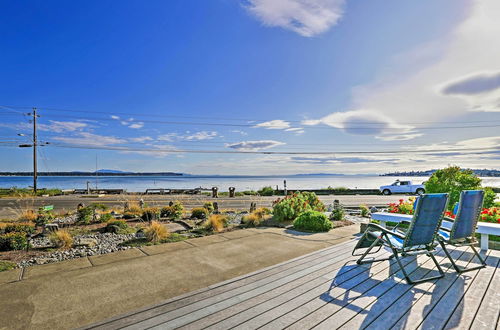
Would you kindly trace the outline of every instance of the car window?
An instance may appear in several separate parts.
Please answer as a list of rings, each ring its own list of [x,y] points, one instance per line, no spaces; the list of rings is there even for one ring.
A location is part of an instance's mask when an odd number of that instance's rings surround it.
[[[408,185],[408,182],[402,182],[399,184],[404,185]]]

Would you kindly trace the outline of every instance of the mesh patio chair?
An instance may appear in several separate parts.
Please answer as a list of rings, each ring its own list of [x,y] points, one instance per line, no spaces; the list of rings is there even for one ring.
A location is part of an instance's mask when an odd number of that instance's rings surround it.
[[[477,243],[475,236],[476,227],[482,207],[484,198],[484,191],[480,190],[470,190],[461,192],[455,219],[445,217],[445,220],[453,222],[451,229],[441,227],[438,233],[438,240],[440,244],[456,272],[461,273],[483,268],[487,265],[473,245]],[[467,268],[461,268],[455,263],[446,247],[447,244],[454,246],[467,246],[471,248],[481,264],[478,266]]]
[[[356,262],[362,264],[392,259],[395,258],[406,280],[410,284],[414,284],[436,279],[443,277],[444,273],[433,254],[436,246],[436,237],[444,215],[448,201],[448,194],[424,194],[418,200],[414,214],[407,231],[403,232],[399,231],[397,226],[392,230],[387,229],[376,224],[370,223],[364,234],[358,242],[352,253],[353,256],[361,256]],[[417,280],[412,280],[406,271],[400,259],[400,257],[420,254],[425,254],[431,258],[439,272],[438,276],[427,277]],[[363,260],[367,255],[376,253],[384,246],[390,248],[392,252],[391,256],[384,258]],[[362,253],[356,254],[357,249],[367,249]]]

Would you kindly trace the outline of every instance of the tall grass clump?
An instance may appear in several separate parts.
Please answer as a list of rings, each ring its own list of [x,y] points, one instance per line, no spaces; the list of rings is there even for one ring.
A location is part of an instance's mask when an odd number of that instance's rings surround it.
[[[144,230],[144,234],[145,234],[147,240],[155,244],[167,238],[170,234],[165,226],[161,223],[156,221],[152,221]]]
[[[203,225],[204,228],[215,232],[221,232],[227,224],[228,222],[228,217],[224,215],[220,214],[212,214],[214,215],[210,215]]]
[[[73,243],[73,238],[71,234],[71,233],[66,230],[58,230],[50,234],[49,239],[52,244],[58,248],[64,249],[68,249],[72,247]]]

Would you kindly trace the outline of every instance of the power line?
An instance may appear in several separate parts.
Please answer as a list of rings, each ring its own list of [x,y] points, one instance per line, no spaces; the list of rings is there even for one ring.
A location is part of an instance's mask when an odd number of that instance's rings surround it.
[[[136,113],[131,113],[111,111],[107,112],[103,111],[77,110],[65,108],[37,107],[39,109],[58,112],[87,113],[111,115],[137,116],[142,117],[169,118],[205,119],[214,120],[236,121],[259,122],[265,122],[272,121],[272,119],[265,119],[233,118],[225,116],[223,117],[190,116],[168,115]],[[422,124],[435,124],[435,122],[401,122],[397,124],[415,125]],[[477,120],[475,121],[467,120],[467,123],[475,122],[478,123],[489,123],[493,121],[489,120]],[[302,124],[303,120],[293,120],[283,119],[285,122]],[[454,123],[459,124],[463,124],[463,121],[449,121],[445,122],[441,121],[440,123],[452,124]],[[32,107],[23,106],[8,106],[9,108],[30,109]],[[385,125],[385,123],[377,122],[365,122],[362,124],[368,124]],[[253,123],[247,126],[254,126],[258,123]],[[138,120],[142,122],[146,120]]]
[[[442,149],[433,149],[411,150],[404,151],[400,150],[368,151],[319,151],[311,152],[275,151],[249,151],[237,150],[233,151],[223,150],[197,150],[171,149],[155,149],[137,148],[121,147],[101,146],[66,144],[53,143],[47,146],[50,146],[64,148],[89,149],[122,151],[145,152],[170,153],[192,153],[215,154],[266,154],[289,155],[323,155],[346,154],[409,154],[456,152],[462,152],[471,151],[475,152],[484,151],[496,151],[500,150],[499,148],[464,148]]]

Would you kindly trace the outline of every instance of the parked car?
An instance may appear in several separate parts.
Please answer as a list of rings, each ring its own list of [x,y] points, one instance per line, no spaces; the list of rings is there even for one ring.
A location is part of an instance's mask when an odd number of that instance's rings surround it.
[[[425,188],[423,184],[413,184],[412,181],[404,181],[396,180],[393,184],[379,187],[381,193],[385,195],[396,194],[416,194],[421,195],[425,193]]]

